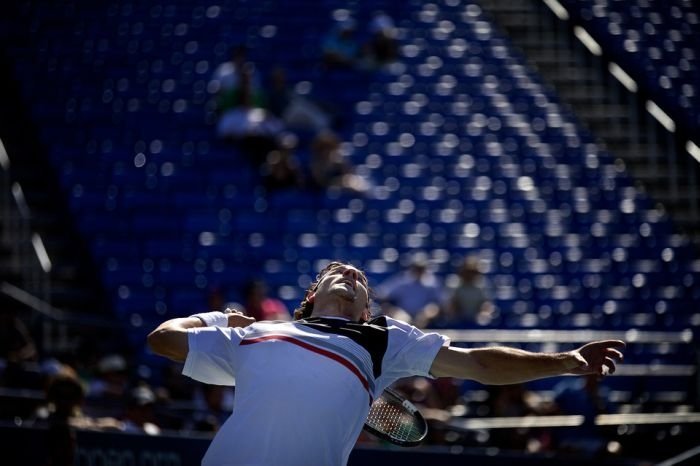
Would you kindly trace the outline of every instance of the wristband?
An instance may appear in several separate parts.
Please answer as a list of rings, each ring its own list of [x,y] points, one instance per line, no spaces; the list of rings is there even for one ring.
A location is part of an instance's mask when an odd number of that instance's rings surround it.
[[[189,316],[191,317],[195,317],[201,320],[205,326],[228,327],[228,316],[220,311],[211,311],[213,312],[200,313]]]

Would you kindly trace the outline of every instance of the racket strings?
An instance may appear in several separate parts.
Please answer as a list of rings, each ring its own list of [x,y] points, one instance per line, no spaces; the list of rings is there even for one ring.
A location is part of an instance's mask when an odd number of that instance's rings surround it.
[[[388,435],[396,439],[404,441],[410,441],[422,439],[423,434],[422,426],[418,424],[417,419],[411,414],[399,403],[393,403],[380,398],[373,405],[366,422],[376,429],[384,432]]]

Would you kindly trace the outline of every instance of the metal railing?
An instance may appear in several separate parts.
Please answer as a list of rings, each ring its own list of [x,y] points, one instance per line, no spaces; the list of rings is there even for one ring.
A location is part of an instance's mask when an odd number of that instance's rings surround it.
[[[45,301],[50,303],[51,289],[51,279],[50,274],[52,265],[40,235],[32,229],[32,213],[20,184],[12,180],[10,157],[0,139],[0,179],[2,191],[0,202],[0,218],[2,222],[2,240],[4,245],[12,250],[9,267],[18,273],[21,280],[21,286],[30,293]]]
[[[0,222],[2,229],[0,240],[3,246],[9,249],[10,253],[5,264],[2,264],[7,275],[13,277],[14,284],[37,300],[32,308],[37,312],[31,316],[31,320],[41,319],[43,330],[43,342],[45,349],[53,348],[54,339],[50,337],[58,330],[55,326],[62,325],[55,320],[45,318],[51,314],[51,272],[52,264],[41,237],[32,227],[32,213],[20,184],[12,179],[10,158],[1,139],[0,141],[0,210]]]

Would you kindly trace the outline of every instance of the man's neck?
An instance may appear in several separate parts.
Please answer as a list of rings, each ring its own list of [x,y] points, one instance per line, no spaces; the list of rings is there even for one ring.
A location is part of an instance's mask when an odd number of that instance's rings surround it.
[[[352,320],[357,320],[351,305],[340,298],[318,301],[314,305],[314,310],[311,315],[311,317],[337,317]]]
[[[314,315],[308,318],[309,319],[315,319],[328,321],[329,320],[333,321],[333,320],[337,321],[348,322],[353,322],[350,318],[337,316],[329,316],[321,314],[319,315]]]

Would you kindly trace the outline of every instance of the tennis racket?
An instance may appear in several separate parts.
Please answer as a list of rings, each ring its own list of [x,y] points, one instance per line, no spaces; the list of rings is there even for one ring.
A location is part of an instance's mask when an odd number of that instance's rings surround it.
[[[419,411],[412,403],[396,392],[387,388],[372,404],[366,421],[364,425],[365,430],[380,438],[400,446],[416,446],[427,436],[428,427],[425,420]]]

